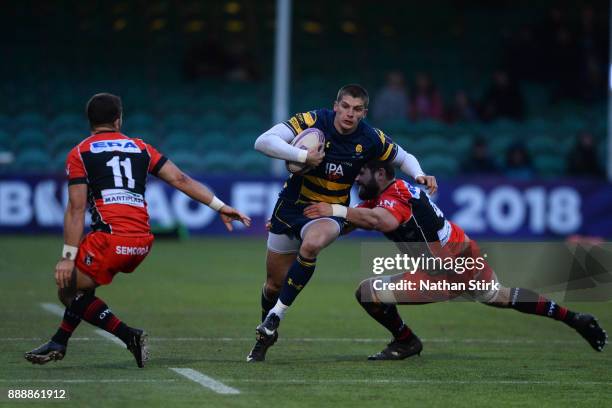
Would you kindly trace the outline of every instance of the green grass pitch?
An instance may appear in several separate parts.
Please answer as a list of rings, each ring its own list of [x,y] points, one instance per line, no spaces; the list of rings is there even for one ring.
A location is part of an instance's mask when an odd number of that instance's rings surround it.
[[[470,303],[453,303],[400,307],[400,313],[424,341],[423,355],[399,362],[369,362],[364,359],[384,346],[389,336],[356,303],[353,293],[361,277],[358,271],[360,242],[343,240],[326,249],[319,259],[316,274],[281,324],[279,341],[269,352],[264,364],[246,364],[245,357],[252,345],[260,313],[259,293],[264,277],[265,239],[193,239],[187,242],[157,241],[150,256],[134,274],[117,276],[112,285],[98,289],[97,295],[106,301],[118,317],[133,326],[145,328],[150,334],[151,359],[145,369],[138,369],[129,353],[100,335],[85,322],[76,331],[64,361],[36,367],[23,360],[23,353],[47,340],[59,324],[59,318],[40,307],[41,302],[57,303],[52,271],[62,245],[61,237],[0,237],[0,391],[0,406],[137,407],[227,406],[231,407],[364,406],[378,407],[439,406],[612,406],[612,356],[609,349],[597,354],[573,330],[555,321]],[[170,367],[191,368],[240,391],[237,395],[220,395],[171,371]],[[64,401],[8,401],[8,389],[65,389],[69,398]],[[606,329],[612,329],[612,303],[575,303],[568,306],[595,314]]]

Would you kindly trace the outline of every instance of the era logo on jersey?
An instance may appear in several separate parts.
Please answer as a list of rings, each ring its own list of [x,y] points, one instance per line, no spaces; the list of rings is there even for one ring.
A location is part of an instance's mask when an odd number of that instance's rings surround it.
[[[93,153],[111,152],[116,151],[128,153],[140,153],[141,151],[139,147],[130,139],[120,139],[118,140],[107,140],[94,142],[90,144],[90,151]]]
[[[341,164],[329,163],[327,163],[325,167],[325,172],[327,176],[328,179],[333,180],[338,179],[344,175],[343,169]]]
[[[380,200],[378,204],[379,207],[393,208],[396,202],[393,200]]]

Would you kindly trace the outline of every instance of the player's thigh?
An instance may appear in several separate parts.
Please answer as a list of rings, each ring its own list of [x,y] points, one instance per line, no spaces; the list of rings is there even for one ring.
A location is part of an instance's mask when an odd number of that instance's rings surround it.
[[[98,285],[92,278],[81,271],[77,268],[75,268],[76,281],[76,291],[87,291],[95,289]]]
[[[334,220],[330,218],[319,218],[307,223],[301,230],[302,243],[300,250],[313,253],[319,251],[333,242],[340,234],[341,229],[339,224]]]

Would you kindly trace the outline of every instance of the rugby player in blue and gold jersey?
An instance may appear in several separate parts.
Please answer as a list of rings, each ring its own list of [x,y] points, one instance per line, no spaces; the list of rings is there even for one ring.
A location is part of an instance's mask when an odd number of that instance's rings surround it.
[[[275,343],[278,337],[277,328],[287,309],[308,282],[315,269],[317,256],[321,250],[330,244],[341,234],[346,214],[335,214],[310,220],[302,213],[309,204],[320,202],[341,205],[334,208],[344,208],[349,204],[351,188],[363,165],[373,159],[392,163],[419,183],[426,185],[431,193],[436,192],[437,186],[435,178],[424,173],[415,157],[393,142],[384,132],[369,125],[363,120],[367,113],[369,98],[367,91],[359,85],[351,84],[340,88],[332,110],[323,109],[297,114],[287,121],[276,125],[261,135],[255,142],[255,149],[269,157],[306,164],[314,168],[303,175],[292,174],[286,182],[273,211],[267,245],[267,278],[261,294],[262,320],[256,331],[256,343],[246,359],[250,362],[263,361],[269,347]],[[325,134],[325,146],[322,152],[315,149],[305,151],[289,144],[294,137],[306,129],[315,127]]]

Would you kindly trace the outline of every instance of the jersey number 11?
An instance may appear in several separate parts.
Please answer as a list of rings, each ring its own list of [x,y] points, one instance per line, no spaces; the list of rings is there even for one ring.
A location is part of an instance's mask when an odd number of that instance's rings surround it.
[[[113,172],[115,187],[124,187],[123,182],[123,177],[121,171],[121,167],[123,167],[125,173],[125,177],[128,181],[128,185],[127,187],[131,189],[135,188],[135,180],[133,179],[132,172],[131,162],[130,158],[126,158],[123,160],[121,162],[119,156],[115,156],[105,164],[106,166],[111,167]]]

